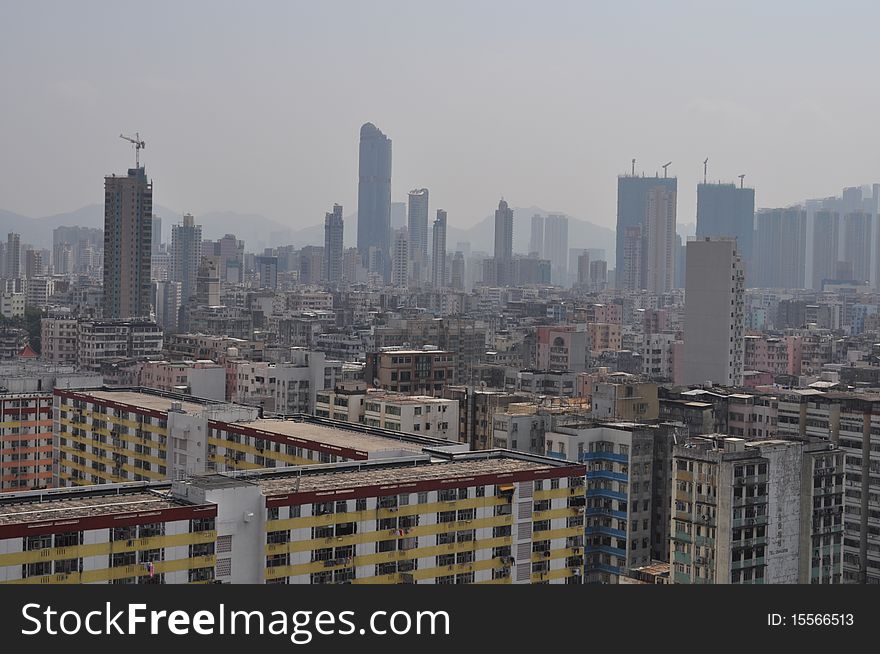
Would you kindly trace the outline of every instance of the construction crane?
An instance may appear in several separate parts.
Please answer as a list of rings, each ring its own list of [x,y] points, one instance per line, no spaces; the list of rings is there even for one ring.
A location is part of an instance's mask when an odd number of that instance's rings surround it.
[[[663,165],[662,166],[662,167],[664,171],[664,178],[667,178],[667,170],[668,166],[670,166],[672,162],[670,161]]]
[[[707,182],[707,169],[708,157],[704,160],[703,164],[704,168],[704,184],[708,183]]]
[[[745,174],[742,174],[738,176],[740,181],[740,187],[742,190],[743,186],[743,180],[745,176]]]
[[[136,131],[135,138],[133,138],[120,134],[120,138],[130,142],[134,145],[136,152],[136,168],[140,168],[139,161],[139,155],[140,149],[145,148],[145,142],[140,139],[138,131],[137,133]]]

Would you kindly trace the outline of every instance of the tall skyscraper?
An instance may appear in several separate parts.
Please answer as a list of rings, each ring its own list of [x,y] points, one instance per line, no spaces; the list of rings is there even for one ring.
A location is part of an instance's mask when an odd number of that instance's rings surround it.
[[[590,288],[590,256],[587,251],[583,251],[579,256],[577,262],[577,286],[582,289]]]
[[[104,257],[103,272],[103,315],[105,319],[119,320],[149,316],[151,303],[152,194],[153,188],[145,173],[145,168],[129,169],[126,177],[109,176],[105,178]]]
[[[465,261],[464,254],[460,251],[456,251],[453,257],[451,272],[451,288],[458,290],[465,290]]]
[[[836,278],[836,266],[838,259],[839,237],[839,217],[837,212],[822,210],[815,212],[813,221],[812,280],[811,288],[821,291],[823,280],[830,280]]]
[[[643,256],[645,260],[643,267],[643,287],[653,294],[661,294],[672,290],[675,286],[676,232],[676,211],[677,195],[675,187],[663,186],[654,186],[648,192],[646,230]]]
[[[408,192],[408,230],[410,265],[409,263],[410,286],[416,287],[431,281],[431,266],[429,262],[428,236],[429,224],[429,189],[419,188]]]
[[[73,247],[68,243],[58,243],[53,246],[53,273],[57,275],[66,275],[73,273]]]
[[[236,284],[242,282],[244,277],[244,241],[238,240],[234,234],[228,234],[216,241],[204,241],[211,245],[206,249],[203,244],[202,256],[218,256],[219,273],[221,281]]]
[[[747,268],[752,256],[754,230],[755,192],[753,188],[740,188],[731,183],[702,183],[697,186],[697,214],[696,237],[736,237],[738,250],[743,261]]]
[[[386,281],[390,276],[391,206],[391,191],[392,147],[391,140],[386,136],[372,123],[366,123],[360,129],[359,161],[358,212],[358,229],[357,246],[364,259],[365,267],[370,267],[370,247],[376,248],[376,255],[373,262]]]
[[[622,254],[616,272],[616,287],[623,290],[639,290],[643,288],[643,233],[643,228],[639,225],[625,227],[622,241],[623,247]]]
[[[154,214],[152,217],[152,225],[151,254],[157,254],[161,251],[162,233],[162,219]]]
[[[419,252],[427,261],[428,246],[429,191],[425,188],[411,190],[408,195],[408,229],[411,259]]]
[[[764,288],[784,288],[799,289],[804,288],[805,276],[806,234],[806,211],[798,207],[784,209],[763,209],[757,212],[756,217],[755,252],[755,285]]]
[[[544,257],[544,217],[539,214],[534,214],[531,219],[531,227],[529,251],[529,255],[534,255],[539,259]]]
[[[334,204],[332,213],[328,212],[325,216],[325,248],[324,252],[325,268],[325,280],[331,284],[339,284],[343,278],[344,227],[343,208],[340,204]]]
[[[494,235],[494,256],[495,284],[502,286],[512,284],[513,220],[513,210],[509,208],[508,203],[502,199],[495,213]]]
[[[872,226],[873,217],[870,213],[862,212],[852,212],[845,215],[844,222],[843,260],[852,264],[853,274],[852,279],[860,282],[871,280]]]
[[[687,243],[686,270],[683,382],[687,384],[699,384],[707,381],[728,386],[739,386],[743,383],[744,329],[744,305],[745,283],[743,265],[734,239],[711,239],[704,237]]]
[[[617,229],[617,233],[615,268],[617,272],[616,279],[620,281],[624,252],[624,241],[627,228],[637,226],[642,228],[642,237],[647,238],[647,224],[649,191],[657,187],[666,188],[674,193],[677,189],[677,178],[648,177],[631,175],[618,176]],[[643,274],[647,273],[647,267],[642,265]],[[647,252],[647,246],[644,251],[645,256]]]
[[[6,254],[6,262],[5,275],[7,279],[18,279],[21,275],[21,243],[19,234],[10,232],[7,237]]]
[[[172,260],[172,269],[171,280],[181,282],[182,303],[186,304],[195,293],[195,285],[202,254],[202,227],[194,223],[194,217],[190,214],[184,214],[182,223],[172,226],[171,252]]]
[[[256,256],[255,263],[259,278],[260,289],[277,289],[278,261],[278,257],[270,255]]]
[[[502,199],[499,203],[498,208],[495,212],[495,226],[494,255],[496,259],[511,260],[513,249],[513,210],[509,208],[508,203]]]
[[[607,283],[607,262],[603,260],[596,260],[594,261],[590,261],[590,283],[594,290],[599,291],[604,291]]]
[[[196,306],[220,306],[220,286],[219,257],[214,255],[200,257],[196,283],[195,300]]]
[[[391,226],[392,230],[407,226],[407,203],[403,202],[391,202]]]
[[[25,278],[30,279],[44,275],[44,264],[41,252],[33,249],[27,249],[25,252]]]
[[[441,288],[445,286],[446,274],[446,242],[447,220],[447,212],[438,208],[435,220],[433,224],[432,241],[432,286],[435,288]]]
[[[169,281],[153,281],[152,286],[153,295],[152,302],[155,313],[156,323],[161,326],[166,333],[174,333],[178,331],[178,321],[181,304],[181,286],[179,282]]]
[[[392,258],[391,285],[399,287],[407,287],[409,283],[410,260],[409,249],[409,238],[407,228],[401,228],[394,231],[394,237],[392,249]]]
[[[563,215],[551,215],[546,216],[542,258],[549,259],[551,263],[551,280],[553,284],[566,286],[568,282],[568,227],[568,218]]]

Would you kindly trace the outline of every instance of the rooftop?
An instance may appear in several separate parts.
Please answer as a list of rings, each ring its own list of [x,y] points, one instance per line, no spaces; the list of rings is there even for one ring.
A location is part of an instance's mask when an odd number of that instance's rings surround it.
[[[172,498],[164,492],[141,489],[130,490],[120,487],[102,489],[96,492],[97,487],[93,486],[84,492],[73,489],[64,489],[64,492],[49,493],[13,493],[0,498],[0,526],[60,519],[75,519],[117,514],[128,514],[145,511],[153,511],[185,506],[186,503]]]
[[[465,480],[480,475],[513,473],[527,471],[549,470],[559,466],[520,459],[494,456],[489,458],[457,460],[437,462],[416,461],[402,464],[341,468],[335,471],[312,471],[306,468],[274,475],[267,475],[254,480],[267,496],[295,492],[309,492],[388,484],[395,484],[459,478]]]
[[[153,393],[146,393],[133,390],[123,391],[85,391],[89,395],[100,400],[120,403],[144,409],[166,412],[170,410],[173,404],[179,404],[182,411],[189,413],[200,413],[205,409],[205,405],[189,401],[176,399],[172,396],[165,396]]]
[[[407,450],[419,454],[427,443],[417,441],[407,435],[401,434],[401,438],[365,433],[362,425],[352,423],[348,429],[345,423],[337,423],[333,426],[329,426],[296,420],[272,419],[266,418],[242,424],[251,428],[340,447],[349,448],[369,452],[375,452],[391,450]],[[439,444],[449,445],[449,442],[435,439],[428,439]]]

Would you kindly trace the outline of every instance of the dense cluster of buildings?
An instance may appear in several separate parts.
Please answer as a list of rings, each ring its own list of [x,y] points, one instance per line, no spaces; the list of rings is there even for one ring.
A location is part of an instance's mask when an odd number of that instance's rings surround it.
[[[682,237],[677,231],[677,178],[631,174],[619,177],[616,250],[569,248],[570,218],[560,214],[529,215],[528,252],[516,252],[517,211],[502,199],[494,213],[494,248],[484,253],[468,242],[449,247],[446,210],[431,210],[428,188],[409,190],[406,202],[391,202],[391,140],[370,122],[360,130],[357,247],[346,247],[344,207],[335,203],[324,217],[324,245],[284,245],[251,253],[235,234],[207,240],[196,217],[186,213],[163,243],[161,221],[153,212],[153,184],[142,166],[105,178],[104,230],[59,226],[50,253],[9,234],[0,253],[0,583],[880,583],[880,231],[880,187],[845,189],[842,196],[756,211],[754,189],[730,183],[699,183],[695,235]]]

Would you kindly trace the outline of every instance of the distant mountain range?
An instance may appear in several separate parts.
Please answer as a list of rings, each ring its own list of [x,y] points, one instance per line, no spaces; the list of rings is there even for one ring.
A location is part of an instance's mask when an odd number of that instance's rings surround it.
[[[202,225],[204,239],[217,239],[229,233],[245,241],[247,251],[261,252],[264,248],[287,244],[299,247],[306,245],[324,245],[323,225],[319,224],[299,229],[289,228],[263,215],[222,211],[196,215],[196,223]],[[0,239],[9,231],[21,234],[21,241],[36,247],[52,249],[52,231],[59,226],[103,227],[103,205],[94,204],[69,212],[34,219],[0,209]],[[614,266],[615,231],[569,215],[569,248],[605,248],[609,268]],[[474,226],[465,228],[449,225],[447,229],[447,250],[454,251],[459,242],[468,243],[472,251],[492,252],[494,245],[494,214],[490,214]],[[526,253],[529,249],[530,219],[534,214],[563,213],[547,211],[539,207],[532,206],[525,208],[514,208],[514,251]],[[170,241],[171,225],[181,221],[182,213],[154,204],[154,213],[162,218],[163,241]],[[345,217],[345,243],[348,248],[356,245],[357,225],[357,213]]]

